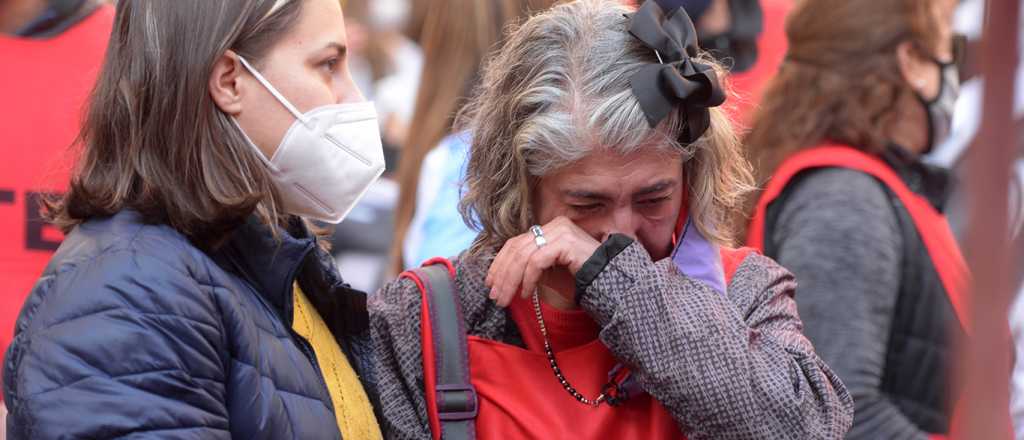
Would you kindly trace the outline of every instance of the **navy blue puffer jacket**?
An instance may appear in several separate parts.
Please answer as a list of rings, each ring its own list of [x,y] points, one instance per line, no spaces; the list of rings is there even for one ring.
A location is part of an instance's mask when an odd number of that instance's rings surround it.
[[[59,249],[23,307],[4,366],[4,397],[10,412],[7,432],[10,439],[92,438],[297,439],[340,439],[329,395],[308,343],[292,331],[293,281],[297,279],[342,346],[375,404],[375,391],[368,370],[366,295],[342,284],[330,259],[298,224],[276,242],[268,229],[254,221],[240,228],[216,252],[204,253],[173,229],[162,225],[143,225],[137,212],[125,211],[111,218],[88,221],[74,230]]]

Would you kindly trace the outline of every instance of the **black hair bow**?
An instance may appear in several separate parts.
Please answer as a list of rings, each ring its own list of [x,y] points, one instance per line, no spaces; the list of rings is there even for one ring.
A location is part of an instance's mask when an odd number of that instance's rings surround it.
[[[697,33],[687,13],[680,7],[666,16],[661,7],[653,0],[647,0],[631,18],[628,32],[653,50],[660,63],[645,65],[630,78],[631,87],[642,108],[651,127],[655,127],[674,109],[681,105],[685,122],[679,141],[690,144],[700,138],[710,125],[710,115],[709,108],[721,105],[726,98],[713,67],[695,60],[698,54]]]

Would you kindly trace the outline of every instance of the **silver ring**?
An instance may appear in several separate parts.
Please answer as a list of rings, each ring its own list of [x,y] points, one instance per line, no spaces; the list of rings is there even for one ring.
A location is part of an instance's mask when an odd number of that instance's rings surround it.
[[[538,248],[540,248],[546,245],[547,241],[541,228],[539,225],[533,225],[530,229],[534,236],[534,240]]]

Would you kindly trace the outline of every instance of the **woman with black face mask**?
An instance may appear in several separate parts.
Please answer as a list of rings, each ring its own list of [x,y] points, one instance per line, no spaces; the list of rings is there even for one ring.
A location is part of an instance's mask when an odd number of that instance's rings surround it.
[[[745,143],[756,167],[761,189],[748,232],[748,244],[757,247],[795,273],[800,284],[796,296],[806,332],[821,355],[848,385],[856,405],[854,425],[848,438],[925,438],[930,434],[947,435],[959,392],[952,384],[953,346],[967,333],[963,312],[968,272],[942,211],[950,183],[945,171],[925,165],[919,158],[948,135],[959,83],[957,66],[962,57],[962,39],[953,35],[951,22],[956,0],[814,0],[798,4],[787,21],[788,56],[767,90]]]

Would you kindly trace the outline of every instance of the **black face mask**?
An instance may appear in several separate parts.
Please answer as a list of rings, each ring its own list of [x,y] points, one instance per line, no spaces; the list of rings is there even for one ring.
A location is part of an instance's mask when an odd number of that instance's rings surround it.
[[[937,146],[946,140],[951,135],[953,114],[956,102],[959,95],[961,82],[961,74],[964,70],[967,41],[966,37],[960,34],[955,34],[952,39],[952,60],[948,61],[940,60],[932,55],[927,55],[931,62],[938,66],[940,70],[940,85],[938,94],[934,97],[925,97],[915,92],[917,99],[927,114],[928,138],[924,153],[929,153]]]
[[[929,153],[939,144],[945,141],[949,136],[952,130],[953,113],[960,89],[959,71],[955,63],[945,63],[933,60],[941,69],[941,81],[938,95],[931,99],[927,99],[919,94],[914,93],[928,115],[928,139],[924,154]]]
[[[713,34],[707,34],[699,31],[698,42],[699,46],[728,67],[732,73],[748,71],[756,63],[758,55],[757,39],[763,30],[763,13],[758,0],[729,0],[729,4],[732,21],[730,28],[724,32]]]

